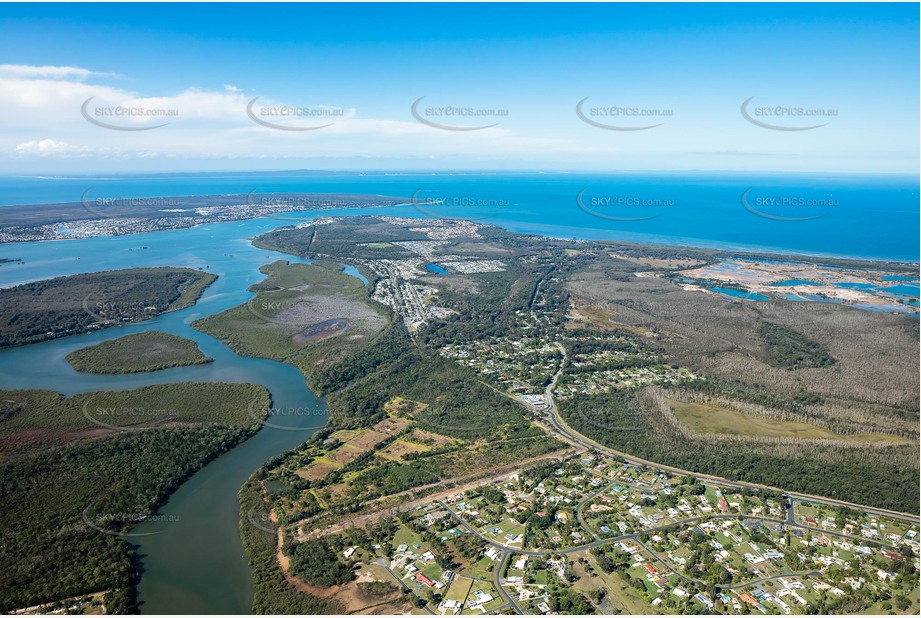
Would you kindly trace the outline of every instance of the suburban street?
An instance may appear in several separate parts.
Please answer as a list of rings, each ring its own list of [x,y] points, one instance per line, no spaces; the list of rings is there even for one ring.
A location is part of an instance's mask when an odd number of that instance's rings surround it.
[[[501,583],[501,574],[505,564],[512,554],[536,557],[573,554],[610,544],[628,540],[634,541],[670,572],[687,581],[702,585],[707,584],[679,572],[640,539],[641,536],[646,536],[668,529],[696,524],[704,521],[746,519],[790,527],[858,542],[867,543],[897,551],[895,546],[881,542],[824,530],[820,528],[798,524],[791,520],[792,508],[787,510],[787,518],[781,519],[730,514],[718,514],[693,517],[632,533],[609,538],[601,539],[578,518],[579,525],[596,540],[589,543],[567,548],[542,550],[530,550],[513,547],[496,542],[486,537],[470,524],[452,507],[441,501],[435,501],[438,505],[445,509],[458,523],[463,528],[487,544],[503,552],[497,561],[494,571],[494,583],[508,603],[521,612],[514,600],[504,589]],[[820,573],[814,571],[790,571],[749,581],[722,586],[726,590],[736,590],[771,580],[788,577],[805,576],[816,576]],[[609,486],[588,496],[577,505],[576,513],[586,504]]]
[[[921,520],[918,515],[904,513],[857,504],[825,497],[790,491],[780,488],[752,483],[736,481],[713,475],[698,473],[639,458],[607,447],[596,442],[572,429],[560,415],[553,394],[553,390],[565,367],[568,357],[564,346],[557,344],[564,357],[559,369],[545,390],[546,408],[538,409],[514,397],[511,398],[536,413],[545,413],[544,419],[557,437],[575,446],[585,449],[591,449],[611,457],[622,459],[628,463],[678,475],[690,475],[709,483],[729,488],[765,489],[783,492],[789,499],[807,501],[823,505],[849,507],[872,514],[917,523]]]

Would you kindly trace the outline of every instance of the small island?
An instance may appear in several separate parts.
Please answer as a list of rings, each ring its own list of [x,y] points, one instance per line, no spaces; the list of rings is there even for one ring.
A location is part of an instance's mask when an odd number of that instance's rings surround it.
[[[203,354],[195,342],[175,335],[157,331],[145,331],[140,333],[128,335],[74,351],[67,355],[66,359],[76,371],[101,374],[119,374],[144,372],[213,362],[213,359]]]

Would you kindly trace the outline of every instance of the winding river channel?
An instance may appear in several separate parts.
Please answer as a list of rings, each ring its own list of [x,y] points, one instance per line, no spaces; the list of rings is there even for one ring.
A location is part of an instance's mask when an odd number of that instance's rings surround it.
[[[0,245],[0,257],[19,258],[24,262],[0,265],[0,285],[5,286],[64,275],[120,268],[167,266],[201,268],[219,276],[194,306],[147,321],[0,351],[0,389],[44,388],[68,394],[100,390],[126,390],[152,384],[191,381],[249,382],[264,385],[271,393],[274,418],[253,437],[212,462],[181,486],[155,517],[132,530],[128,541],[138,546],[143,570],[139,591],[143,614],[250,614],[253,595],[252,573],[240,539],[237,493],[244,481],[265,461],[302,443],[327,421],[326,403],[309,392],[302,374],[289,364],[238,356],[224,344],[192,328],[192,321],[244,303],[253,296],[246,288],[264,278],[258,267],[280,259],[303,261],[288,255],[255,248],[246,239],[286,223],[282,221],[264,219],[199,226],[191,229],[115,237]],[[76,373],[64,358],[75,349],[143,330],[163,331],[194,340],[214,363],[145,373],[109,376]],[[346,272],[361,277],[351,267]]]
[[[258,267],[280,259],[299,261],[291,256],[255,248],[246,240],[272,229],[317,216],[368,214],[424,218],[428,216],[411,206],[299,212],[294,216],[204,225],[189,229],[113,237],[0,245],[0,257],[23,261],[0,263],[0,288],[64,275],[135,267],[168,266],[200,268],[219,276],[194,306],[144,322],[18,348],[0,350],[0,389],[45,388],[69,394],[99,390],[125,390],[158,383],[193,381],[251,382],[269,389],[274,410],[298,412],[277,414],[253,437],[199,471],[173,494],[158,516],[133,529],[131,541],[138,546],[143,570],[139,591],[143,614],[237,614],[250,613],[253,595],[251,571],[240,540],[237,491],[263,462],[300,444],[326,423],[327,407],[309,391],[299,370],[287,364],[238,356],[220,342],[190,327],[194,320],[242,304],[253,296],[246,288],[264,278]],[[334,176],[327,178],[174,177],[106,180],[98,195],[114,192],[114,197],[206,194],[253,191],[360,192],[406,196],[425,188],[476,199],[472,208],[462,199],[449,215],[489,219],[485,221],[514,231],[570,238],[607,238],[697,246],[773,248],[818,253],[835,254],[844,246],[856,256],[875,257],[882,246],[888,249],[886,259],[917,259],[917,239],[910,236],[917,227],[917,179],[849,181],[824,179],[840,194],[851,197],[816,229],[807,225],[777,229],[738,207],[739,193],[758,183],[748,178],[640,178],[585,176],[471,176],[418,175]],[[64,359],[72,350],[143,330],[161,330],[196,341],[214,363],[139,374],[104,376],[76,373]],[[623,196],[626,187],[653,196],[683,195],[687,204],[654,221],[632,227],[589,215],[575,207],[575,196],[586,187],[603,187],[607,183]],[[0,182],[0,203],[74,201],[86,188],[87,179],[14,179]],[[898,226],[864,204],[887,203]],[[793,189],[809,180],[783,180]]]

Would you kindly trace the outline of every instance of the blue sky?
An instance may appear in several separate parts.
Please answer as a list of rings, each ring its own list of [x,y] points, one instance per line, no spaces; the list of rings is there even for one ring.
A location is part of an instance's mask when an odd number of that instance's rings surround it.
[[[307,5],[278,4],[182,5],[4,5],[0,17],[0,164],[12,173],[140,172],[310,168],[337,169],[755,170],[765,171],[915,172],[919,164],[919,10],[915,4],[783,4],[775,4]],[[146,128],[164,119],[104,116],[115,108],[176,111],[164,127],[136,132],[110,128]],[[436,107],[468,108],[489,116],[438,116]],[[272,116],[279,106],[311,110],[312,116]],[[587,97],[582,116],[619,130],[591,125],[576,114],[576,104]],[[739,109],[749,97],[748,116],[773,128],[747,121]],[[87,113],[109,128],[85,119],[80,106],[92,97]],[[267,122],[262,125],[247,115],[246,105],[259,96],[250,113]],[[423,96],[415,117],[410,106]]]

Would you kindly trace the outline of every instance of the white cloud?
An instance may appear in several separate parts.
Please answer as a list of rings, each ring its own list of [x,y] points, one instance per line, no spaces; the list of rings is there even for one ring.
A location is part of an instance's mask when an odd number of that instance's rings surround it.
[[[70,156],[84,154],[89,151],[86,147],[79,146],[65,142],[46,138],[41,140],[33,140],[19,144],[14,148],[17,154],[25,156],[37,156],[41,157],[52,156]]]
[[[245,110],[257,93],[246,93],[243,87],[227,84],[217,91],[191,87],[177,93],[149,96],[89,79],[104,74],[76,67],[1,65],[0,70],[0,136],[0,158],[6,157],[93,157],[100,160],[161,159],[248,159],[309,160],[387,157],[392,159],[505,157],[514,159],[543,150],[567,151],[574,146],[566,141],[522,136],[502,126],[468,133],[441,131],[412,120],[361,117],[357,107],[341,108],[310,97],[282,101],[269,95],[260,96],[253,108],[285,106],[341,111],[341,115],[328,113],[300,118],[280,117],[274,124],[307,126],[333,123],[328,127],[314,131],[277,131],[252,121]],[[153,110],[160,115],[105,115],[106,109],[124,108]],[[99,124],[132,129],[164,124],[161,128],[141,131],[110,130]],[[80,111],[85,103],[90,122]]]
[[[82,81],[94,76],[102,77],[115,75],[111,73],[97,72],[83,68],[67,66],[54,66],[46,65],[42,66],[30,65],[18,65],[2,64],[0,67],[0,76],[25,78],[55,79],[60,80],[73,79]]]
[[[641,134],[616,136],[581,125],[572,113],[541,124],[512,116],[494,128],[465,132],[440,130],[410,118],[410,96],[403,111],[395,117],[369,117],[362,111],[368,100],[341,101],[345,106],[308,92],[280,97],[254,91],[243,84],[224,84],[213,89],[191,87],[168,93],[131,91],[103,79],[110,74],[72,66],[0,65],[0,163],[11,169],[41,158],[41,168],[54,168],[53,160],[60,159],[60,169],[94,164],[140,170],[176,169],[176,162],[210,162],[217,169],[221,162],[278,161],[277,167],[338,165],[347,168],[353,162],[377,161],[397,167],[419,161],[438,161],[457,167],[474,164],[502,166],[574,166],[595,169],[660,169],[663,161],[684,161],[688,167],[726,168],[726,161],[743,168],[765,167],[766,158],[726,155],[739,149],[739,135],[727,131],[718,139],[705,135],[685,134],[691,129],[679,123]],[[303,117],[259,115],[259,108],[282,106],[342,111]],[[324,129],[306,131],[276,130],[253,121],[247,114],[247,106],[256,96],[254,115],[277,125],[306,126],[332,124]],[[152,110],[154,115],[105,115],[106,107]],[[692,145],[695,137],[713,149],[709,157]],[[112,130],[99,124],[131,129],[164,126],[140,131]],[[773,143],[761,144],[762,153],[771,154]],[[762,135],[762,141],[788,136]],[[80,112],[85,103],[90,121]],[[777,165],[792,160],[786,155]]]

